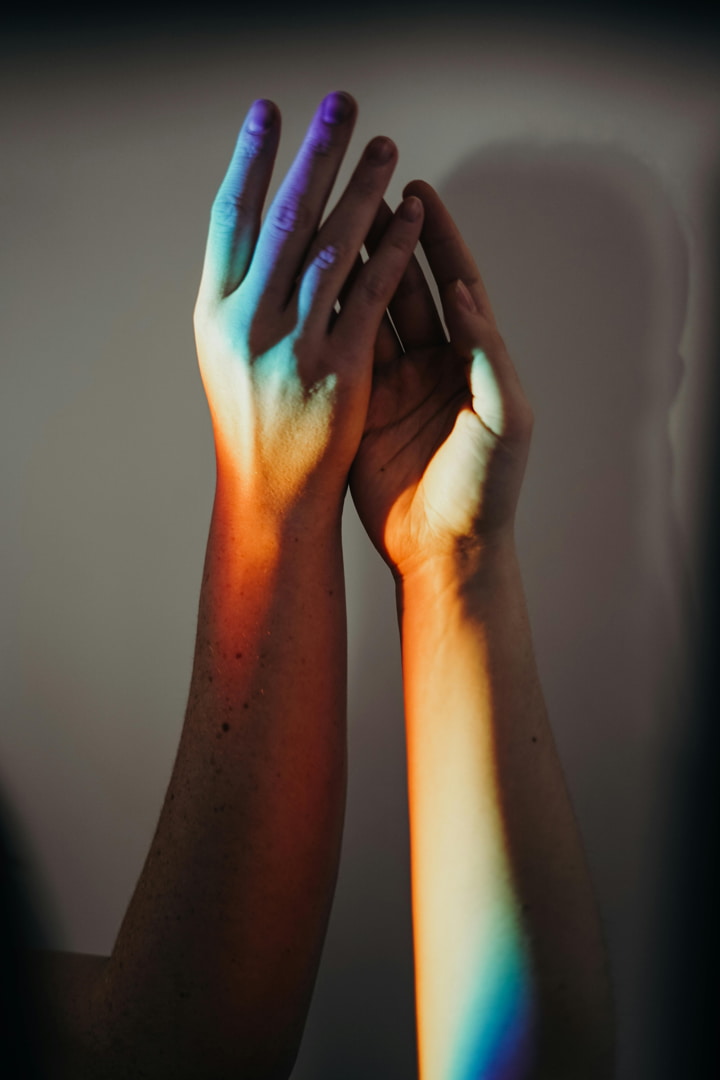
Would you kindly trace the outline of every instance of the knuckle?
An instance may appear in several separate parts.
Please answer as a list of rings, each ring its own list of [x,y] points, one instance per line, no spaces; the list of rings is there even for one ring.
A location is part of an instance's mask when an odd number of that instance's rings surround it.
[[[344,252],[344,248],[342,244],[338,242],[332,242],[324,245],[317,251],[313,259],[313,263],[321,270],[331,269],[335,266],[342,260]]]
[[[362,292],[367,302],[372,303],[378,303],[385,300],[387,292],[386,284],[384,276],[377,272],[370,271],[363,277],[362,284]]]
[[[319,129],[315,129],[307,137],[304,148],[304,153],[309,156],[315,158],[319,157],[322,158],[328,157],[331,151],[333,143],[332,134]]]
[[[388,237],[388,245],[390,249],[400,253],[406,257],[415,247],[415,239],[405,233],[394,233]]]
[[[463,282],[470,292],[472,293],[476,290],[478,290],[482,296],[482,282],[478,274],[469,273],[462,277]]]
[[[206,333],[212,324],[213,318],[213,311],[206,292],[202,283],[194,306],[192,317],[193,325],[196,336],[200,337]]]
[[[268,226],[271,232],[282,235],[295,232],[302,229],[309,223],[310,217],[309,209],[303,199],[296,197],[288,197],[279,203],[268,220]]]
[[[237,145],[234,160],[234,164],[242,167],[252,162],[262,153],[267,150],[268,146],[267,131],[259,132],[245,130],[242,135]]]
[[[371,198],[376,196],[381,187],[376,176],[372,173],[365,171],[361,171],[352,178],[352,188],[354,194],[364,200]]]
[[[214,225],[224,228],[234,228],[238,221],[247,217],[247,207],[243,193],[229,191],[221,188],[212,204],[211,213],[211,219]]]
[[[202,287],[193,312],[193,324],[197,344],[201,343],[208,354],[225,355],[228,350],[235,355],[246,355],[249,335],[249,326],[247,314],[233,304],[203,292]]]
[[[217,307],[211,303],[201,294],[198,298],[193,313],[193,325],[196,338],[203,339],[216,335],[218,330],[218,314]]]

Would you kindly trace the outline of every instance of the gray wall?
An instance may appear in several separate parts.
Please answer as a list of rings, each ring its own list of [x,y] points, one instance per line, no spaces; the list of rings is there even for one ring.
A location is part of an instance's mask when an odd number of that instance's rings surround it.
[[[683,641],[698,588],[695,568],[707,403],[711,282],[706,239],[718,153],[718,79],[702,59],[667,47],[644,50],[608,35],[546,34],[541,27],[457,22],[451,30],[424,23],[278,37],[277,33],[141,41],[14,56],[2,68],[3,209],[0,434],[3,461],[2,638],[3,714],[0,729],[0,781],[26,834],[45,890],[53,944],[81,951],[108,953],[149,843],[176,748],[189,678],[196,605],[214,478],[209,422],[194,358],[191,319],[209,205],[246,107],[259,95],[279,102],[285,131],[275,176],[283,175],[318,98],[334,87],[352,91],[361,115],[343,181],[365,140],[377,132],[392,135],[401,151],[391,202],[408,179],[420,175],[440,187],[475,253],[538,421],[519,517],[519,541],[543,684],[597,887],[613,963],[620,1020],[622,1079],[639,1076],[649,936],[671,761],[682,734]],[[398,643],[391,581],[348,506],[345,524],[350,650],[350,788],[343,860],[328,940],[296,1079],[412,1077],[415,1070],[406,797]]]

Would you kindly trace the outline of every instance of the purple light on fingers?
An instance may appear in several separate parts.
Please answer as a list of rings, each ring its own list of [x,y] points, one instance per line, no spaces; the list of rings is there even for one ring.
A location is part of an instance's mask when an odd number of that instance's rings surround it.
[[[323,101],[321,107],[321,115],[324,122],[328,124],[338,124],[349,118],[352,112],[353,106],[353,102],[349,95],[343,92],[334,92],[326,97]]]
[[[324,269],[333,266],[337,259],[338,251],[336,247],[332,245],[328,245],[317,254],[315,261],[320,268]]]
[[[252,106],[248,117],[247,128],[248,132],[252,134],[261,134],[269,130],[273,123],[275,118],[275,108],[272,102],[265,99],[258,99]]]

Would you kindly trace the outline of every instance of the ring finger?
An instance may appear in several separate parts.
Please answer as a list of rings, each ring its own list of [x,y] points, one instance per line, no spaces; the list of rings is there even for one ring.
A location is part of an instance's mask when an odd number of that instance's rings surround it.
[[[386,310],[383,316],[376,337],[374,353],[374,363],[381,366],[388,364],[402,356],[403,349]],[[364,266],[361,256],[357,254],[352,269],[345,280],[338,297],[339,311],[333,310],[330,317],[329,330],[332,330]]]

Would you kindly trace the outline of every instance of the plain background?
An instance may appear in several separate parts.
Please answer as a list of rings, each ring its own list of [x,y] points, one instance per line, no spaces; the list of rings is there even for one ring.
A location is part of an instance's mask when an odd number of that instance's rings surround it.
[[[0,782],[22,829],[45,895],[49,941],[57,947],[108,954],[152,836],[178,739],[189,680],[197,599],[214,482],[209,421],[194,358],[191,321],[209,207],[245,111],[255,97],[272,97],[281,108],[284,132],[272,190],[292,158],[319,98],[334,88],[348,89],[361,104],[358,125],[338,191],[368,138],[382,132],[396,139],[401,159],[388,198],[396,204],[404,182],[419,175],[439,187],[478,260],[503,332],[536,412],[536,431],[518,519],[519,544],[543,685],[594,878],[610,951],[618,1006],[621,1080],[642,1076],[644,1008],[652,975],[653,918],[676,751],[682,745],[687,626],[698,601],[698,544],[708,413],[714,282],[708,230],[718,192],[720,76],[701,45],[535,21],[425,17],[268,30],[258,22],[197,32],[72,40],[40,48],[23,39],[2,65],[2,381],[0,393],[3,543],[0,623],[4,709],[0,729]],[[333,915],[295,1080],[412,1077],[415,1057],[406,795],[399,654],[392,582],[348,505],[345,520],[350,662],[349,697],[350,784],[343,855]]]

